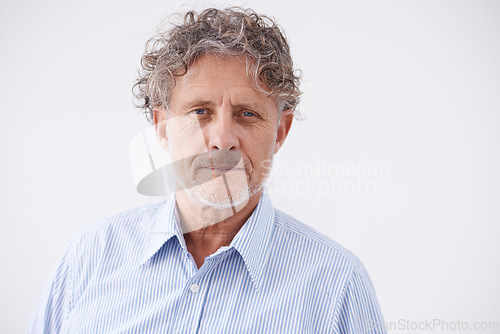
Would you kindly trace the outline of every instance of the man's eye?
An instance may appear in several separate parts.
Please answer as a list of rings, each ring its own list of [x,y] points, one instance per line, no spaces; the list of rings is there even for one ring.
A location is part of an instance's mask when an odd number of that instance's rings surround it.
[[[242,114],[243,116],[248,117],[254,116],[256,115],[252,112],[248,111],[244,111]]]
[[[206,109],[202,108],[199,108],[192,111],[192,112],[197,115],[203,115],[207,113]]]

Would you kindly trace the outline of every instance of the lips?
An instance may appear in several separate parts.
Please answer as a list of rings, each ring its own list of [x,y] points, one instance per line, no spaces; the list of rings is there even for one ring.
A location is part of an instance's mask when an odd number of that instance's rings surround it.
[[[233,170],[244,170],[244,168],[237,167],[233,166],[202,166],[204,167],[199,167],[201,168],[215,171],[226,172]]]
[[[198,155],[193,161],[193,165],[194,170],[208,170],[212,172],[222,173],[229,172],[235,170],[243,170],[243,166],[240,163],[242,157],[239,151],[212,150],[211,151]]]
[[[245,173],[245,172],[244,168],[239,168],[226,166],[222,167],[220,166],[216,166],[218,167],[203,167],[199,169],[199,175],[204,175],[204,178],[208,178],[211,179],[219,177],[227,173]]]

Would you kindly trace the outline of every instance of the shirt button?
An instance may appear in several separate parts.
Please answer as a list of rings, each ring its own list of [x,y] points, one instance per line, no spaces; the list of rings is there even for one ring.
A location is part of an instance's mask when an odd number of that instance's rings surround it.
[[[190,287],[190,289],[192,293],[196,293],[198,292],[200,288],[199,285],[196,284],[192,284]]]

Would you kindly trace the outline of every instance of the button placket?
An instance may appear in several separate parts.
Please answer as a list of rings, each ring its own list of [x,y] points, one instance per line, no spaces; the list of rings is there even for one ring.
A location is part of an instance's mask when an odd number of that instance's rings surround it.
[[[201,316],[203,312],[203,306],[207,297],[212,276],[215,268],[219,262],[220,259],[226,256],[223,254],[219,254],[214,257],[207,257],[203,266],[199,270],[195,270],[194,274],[186,283],[185,289],[178,308],[180,313],[173,332],[196,332],[201,322]]]

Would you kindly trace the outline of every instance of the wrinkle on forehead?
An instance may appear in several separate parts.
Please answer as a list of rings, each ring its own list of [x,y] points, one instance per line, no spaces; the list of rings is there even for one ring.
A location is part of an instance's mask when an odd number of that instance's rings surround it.
[[[229,103],[233,106],[253,107],[262,109],[263,105],[267,103],[262,101],[270,100],[277,108],[280,105],[275,97],[256,89],[252,84],[248,71],[248,60],[246,56],[232,57],[227,57],[214,54],[206,54],[199,57],[189,68],[186,74],[177,78],[177,82],[176,86],[172,91],[170,103],[174,102],[177,107],[186,107],[186,104],[194,105],[189,101],[194,98],[202,98],[206,105],[211,104],[215,106],[221,106],[227,96],[230,98]],[[176,88],[184,85],[183,94],[176,96],[179,90]],[[206,83],[211,76],[216,78],[208,87]],[[260,87],[267,87],[264,83],[259,82]],[[179,103],[178,101],[188,101]]]

